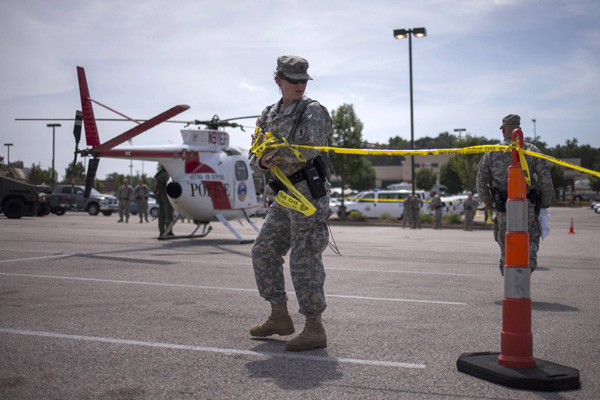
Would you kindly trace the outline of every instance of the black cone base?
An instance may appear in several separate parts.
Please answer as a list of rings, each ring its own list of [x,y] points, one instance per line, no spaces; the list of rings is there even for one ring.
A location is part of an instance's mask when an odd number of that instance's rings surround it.
[[[537,391],[544,391],[549,392],[571,390],[580,388],[579,371],[575,369],[539,359],[536,359],[537,365],[533,368],[526,368],[522,369],[505,367],[498,364],[498,357],[500,353],[487,352],[485,353],[463,353],[457,361],[457,367],[459,371],[494,383],[513,388]]]

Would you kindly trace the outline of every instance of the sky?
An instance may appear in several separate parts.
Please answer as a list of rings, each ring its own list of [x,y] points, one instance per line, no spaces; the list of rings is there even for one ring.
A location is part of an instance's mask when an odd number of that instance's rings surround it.
[[[5,0],[0,3],[0,48],[4,59],[0,66],[0,144],[10,143],[10,161],[22,160],[27,168],[34,163],[45,169],[52,165],[52,130],[45,121],[14,121],[18,118],[72,118],[80,106],[76,66],[85,67],[92,98],[136,119],[148,119],[180,103],[192,107],[176,119],[207,120],[216,114],[223,119],[257,114],[281,97],[272,75],[279,55],[299,55],[309,60],[311,80],[305,93],[331,110],[350,103],[363,124],[363,140],[387,144],[390,137],[411,138],[408,41],[393,38],[393,29],[426,27],[427,37],[412,39],[414,139],[465,128],[469,135],[500,138],[500,123],[505,114],[520,114],[525,137],[535,135],[552,147],[574,138],[581,143],[600,148],[600,2],[596,0],[288,0],[284,1],[266,0],[86,0]],[[55,136],[55,167],[61,179],[74,154],[73,123],[63,121]],[[133,145],[181,144],[178,124],[163,124],[133,139]],[[97,177],[101,179],[113,172],[129,174],[130,161],[101,159]],[[100,137],[103,142],[133,127],[131,122],[98,122]],[[251,129],[228,129],[233,145],[249,149]],[[132,173],[155,174],[157,164],[133,160]],[[118,117],[95,105],[96,118]],[[7,147],[1,146],[0,155],[7,157]],[[255,120],[238,121],[251,127]]]

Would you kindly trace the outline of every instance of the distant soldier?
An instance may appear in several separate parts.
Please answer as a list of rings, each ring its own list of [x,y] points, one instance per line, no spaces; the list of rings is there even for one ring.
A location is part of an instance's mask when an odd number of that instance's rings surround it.
[[[143,183],[142,179],[139,179],[138,184],[134,190],[135,200],[137,204],[140,221],[140,223],[143,223],[144,216],[147,223],[148,223],[148,200],[149,190],[147,186]]]
[[[463,205],[465,220],[465,230],[472,231],[473,227],[474,218],[477,207],[477,200],[473,199],[472,192],[468,192],[468,198],[464,201]]]
[[[505,253],[506,211],[506,203],[508,196],[508,168],[511,164],[511,152],[492,152],[484,154],[477,168],[477,186],[480,199],[490,208],[494,207],[496,211],[496,217],[494,221],[494,236],[501,249],[500,272],[504,275]],[[532,273],[537,267],[537,254],[541,232],[539,217],[540,209],[548,208],[553,197],[554,190],[547,162],[541,158],[525,155],[526,162],[530,172],[531,180],[531,185],[527,187],[528,208],[529,262]],[[519,128],[520,122],[520,116],[511,113],[503,119],[501,129],[505,140],[499,144],[510,145],[513,130]],[[533,152],[540,152],[536,146],[524,142],[524,149]]]
[[[410,194],[405,200],[404,202],[403,215],[403,220],[402,224],[403,230],[408,220],[409,226],[411,229],[412,227],[412,204],[413,198]]]
[[[420,216],[420,211],[423,205],[423,203],[419,196],[413,196],[412,207],[411,209],[412,213],[412,224],[411,228],[414,229],[421,229]]]
[[[122,186],[118,189],[117,193],[118,203],[118,210],[120,219],[118,221],[119,223],[123,222],[123,216],[125,213],[125,222],[128,223],[129,217],[129,213],[130,203],[134,197],[133,189],[129,185],[128,179],[124,179]]]
[[[433,211],[434,209],[435,218],[435,222],[433,230],[434,229],[442,229],[442,204],[440,195],[438,194],[435,191],[431,193],[432,200],[431,205]]]
[[[172,223],[174,210],[168,198],[167,191],[167,184],[169,177],[169,175],[164,166],[160,165],[160,168],[155,177],[157,181],[155,193],[157,197],[157,201],[159,205],[158,225],[159,227],[159,236],[162,236],[165,231]],[[173,236],[172,231],[168,231],[167,236]]]

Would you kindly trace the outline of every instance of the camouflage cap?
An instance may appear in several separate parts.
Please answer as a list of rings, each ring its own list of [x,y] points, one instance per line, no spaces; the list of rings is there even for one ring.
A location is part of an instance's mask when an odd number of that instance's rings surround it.
[[[503,118],[501,128],[506,125],[516,126],[520,126],[520,116],[515,114],[510,114]]]
[[[301,57],[295,56],[280,56],[277,60],[277,73],[283,75],[288,78],[298,80],[304,79],[308,79],[312,80],[307,71],[309,64],[307,60]]]

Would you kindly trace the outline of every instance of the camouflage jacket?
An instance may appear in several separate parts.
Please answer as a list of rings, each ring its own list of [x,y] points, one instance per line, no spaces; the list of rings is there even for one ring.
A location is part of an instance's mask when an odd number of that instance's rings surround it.
[[[485,153],[480,162],[477,168],[477,188],[480,199],[488,206],[492,206],[494,201],[492,194],[492,188],[498,188],[507,198],[508,184],[508,168],[511,164],[511,152],[499,152],[493,152]],[[531,186],[526,187],[528,192],[534,187],[540,200],[540,208],[548,208],[554,195],[554,190],[547,161],[541,158],[525,155],[531,178]],[[528,143],[524,143],[524,149],[529,151],[541,153],[536,146]],[[500,145],[510,145],[511,139],[505,139]]]
[[[291,144],[322,146],[327,146],[328,138],[332,129],[332,121],[327,109],[318,102],[303,96],[303,98],[287,106],[282,105],[282,100],[264,109],[257,123],[264,133],[269,132],[279,139],[284,138]],[[289,176],[305,167],[306,163],[300,161],[290,149],[286,148],[280,150],[277,154],[282,160],[277,165],[285,175]],[[250,153],[250,164],[257,172],[266,173],[269,169],[262,168],[256,155]],[[315,158],[320,152],[315,150],[297,149],[308,160]],[[305,110],[294,131],[294,126],[303,108]]]

